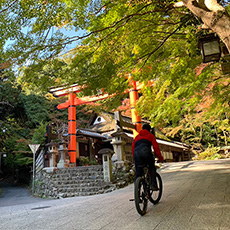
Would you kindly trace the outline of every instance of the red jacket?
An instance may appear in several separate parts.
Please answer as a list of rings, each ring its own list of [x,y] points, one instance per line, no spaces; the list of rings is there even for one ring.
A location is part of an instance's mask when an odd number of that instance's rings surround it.
[[[143,129],[145,130],[141,130],[140,132],[135,138],[132,144],[132,153],[134,157],[134,155],[135,143],[140,140],[143,139],[147,140],[152,144],[154,151],[156,155],[160,161],[163,161],[163,158],[161,154],[159,146],[153,134],[152,134],[147,130]]]

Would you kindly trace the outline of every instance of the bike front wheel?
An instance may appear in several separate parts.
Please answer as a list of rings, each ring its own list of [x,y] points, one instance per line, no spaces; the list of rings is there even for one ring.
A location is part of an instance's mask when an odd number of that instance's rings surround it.
[[[147,194],[147,187],[145,181],[142,177],[138,177],[135,182],[134,193],[135,200],[135,204],[137,212],[141,215],[144,215],[146,213],[148,201]]]
[[[159,189],[158,191],[154,191],[150,190],[149,193],[149,199],[151,203],[156,204],[160,201],[162,195],[163,189],[163,185],[161,177],[158,173],[156,173],[156,177],[158,189]]]

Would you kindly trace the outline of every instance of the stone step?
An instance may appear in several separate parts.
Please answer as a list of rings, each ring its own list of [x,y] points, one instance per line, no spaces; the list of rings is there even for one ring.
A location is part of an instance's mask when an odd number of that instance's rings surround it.
[[[87,169],[83,170],[84,169],[80,170],[76,170],[75,169],[67,171],[65,170],[58,170],[57,169],[56,174],[73,174],[88,173],[101,173],[103,172],[102,168],[101,170],[91,170]]]
[[[52,171],[48,171],[44,170],[38,179],[39,182],[36,184],[37,188],[38,194],[43,197],[52,197],[56,198],[61,197],[85,196],[110,192],[116,189],[116,186],[111,183],[104,181],[103,166],[99,164],[98,166],[82,167],[71,168],[57,169]]]
[[[54,180],[51,182],[56,183],[60,183],[58,182],[62,183],[66,183],[69,184],[74,183],[72,184],[77,183],[75,184],[84,183],[93,183],[104,182],[104,180],[102,179],[85,179],[81,180],[67,179],[68,180],[62,179],[64,180]]]
[[[93,173],[99,172],[103,172],[103,167],[100,165],[96,165],[98,166],[91,166],[89,167],[81,166],[74,168],[66,168],[68,169],[57,170],[56,172],[57,176],[59,174],[65,173],[64,174],[70,173],[72,174],[76,173],[74,174],[79,173],[84,173],[88,172],[90,173],[95,172]]]
[[[64,183],[60,184],[54,184],[53,183],[54,187],[61,188],[74,188],[89,187],[104,187],[111,186],[112,184],[108,182],[104,182],[100,181],[102,182],[92,183],[83,183],[75,184],[77,183],[71,184]]]
[[[71,184],[78,185],[87,184],[85,185],[96,184],[105,184],[104,180],[77,180],[79,181],[73,180],[67,180],[69,181],[63,180],[64,181],[57,180],[59,181],[54,181],[53,180],[52,185],[56,185],[57,186],[62,184],[71,185]]]
[[[93,187],[70,187],[64,188],[66,187],[60,188],[61,187],[57,188],[58,193],[59,192],[97,192],[101,190],[109,189],[111,187],[109,186],[97,186]]]
[[[63,179],[61,180],[66,179],[71,179],[69,178],[73,179],[78,180],[86,179],[90,179],[94,180],[100,178],[98,179],[103,179],[104,177],[104,175],[97,175],[99,174],[95,175],[66,175],[62,174],[64,175],[55,175],[51,178],[54,180],[55,178],[56,180],[59,179],[57,180]]]
[[[108,189],[107,191],[99,190],[100,191],[84,192],[61,192],[56,195],[57,198],[74,197],[77,196],[89,196],[93,195],[106,193],[111,192],[115,189]]]
[[[53,184],[52,186],[56,188],[64,188],[62,187],[67,188],[74,188],[89,187],[96,187],[94,186],[104,187],[108,186],[108,184],[98,183],[90,183],[74,184],[69,184],[64,183],[60,184]]]
[[[64,176],[62,177],[52,177],[52,180],[56,181],[61,180],[59,181],[64,180],[77,180],[75,181],[82,180],[98,180],[96,179],[101,180],[105,179],[104,178],[104,176],[74,176],[66,177],[68,176]]]
[[[93,181],[97,180],[102,181],[104,180],[104,177],[102,176],[93,177],[95,176],[88,177],[84,177],[84,176],[82,177],[59,177],[61,178],[57,177],[46,177],[45,179],[48,181],[52,180],[53,181],[66,181],[70,180],[75,181]]]
[[[57,189],[57,193],[56,191],[58,197],[64,197],[79,196],[83,196],[99,194],[110,192],[116,189],[116,187],[114,186],[108,186],[106,187],[95,187],[77,188],[73,188],[61,189]]]
[[[52,175],[53,177],[57,177],[59,178],[64,176],[68,177],[73,176],[77,177],[80,176],[84,176],[88,177],[93,176],[103,176],[103,172],[86,172],[70,173],[62,173],[64,172],[61,173]]]

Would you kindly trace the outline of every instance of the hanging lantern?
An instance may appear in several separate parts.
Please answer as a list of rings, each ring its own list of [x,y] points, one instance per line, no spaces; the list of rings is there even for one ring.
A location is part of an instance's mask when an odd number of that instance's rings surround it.
[[[198,45],[201,50],[201,52],[203,63],[211,62],[215,61],[219,61],[221,56],[220,40],[219,37],[214,34],[208,34],[210,35],[206,35],[200,38],[198,42]]]

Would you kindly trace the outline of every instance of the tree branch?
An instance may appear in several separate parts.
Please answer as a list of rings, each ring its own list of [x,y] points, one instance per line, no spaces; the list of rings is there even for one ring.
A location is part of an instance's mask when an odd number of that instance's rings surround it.
[[[0,14],[4,12],[5,11],[6,11],[15,4],[18,0],[15,0],[11,3],[10,3],[8,7],[0,11]]]
[[[144,6],[135,13],[128,15],[120,19],[113,24],[107,27],[105,27],[101,29],[95,30],[85,35],[81,36],[74,36],[67,42],[64,44],[68,44],[75,41],[81,40],[85,38],[90,37],[91,35],[99,33],[109,29],[111,29],[115,27],[124,21],[126,22],[121,26],[118,27],[120,27],[124,26],[126,23],[134,17],[139,16],[143,16],[145,15],[154,13],[159,12],[164,12],[170,10],[171,8],[164,10],[166,9],[155,10],[151,10],[141,13],[140,12],[144,9],[150,6],[153,3],[150,3]]]
[[[147,61],[148,61],[151,56],[152,55],[163,46],[166,41],[174,34],[176,33],[176,31],[180,29],[182,25],[180,25],[172,32],[162,41],[160,45],[159,45],[151,52],[147,54],[142,56],[143,57],[138,58],[138,60],[140,60],[146,57],[147,55],[146,61],[145,59],[144,63],[140,69],[142,69],[145,65]]]
[[[15,107],[8,102],[1,101],[3,102],[0,102],[1,105],[7,105],[13,108]]]
[[[183,2],[182,1],[174,3],[174,5],[172,5],[176,8],[179,8],[185,6]]]
[[[217,3],[217,0],[204,0],[204,3],[209,10],[215,12],[221,11],[225,11],[225,8],[221,6],[221,5]]]
[[[230,53],[230,29],[229,31],[230,25],[230,16],[226,10],[219,4],[218,4],[216,0],[204,0],[204,4],[200,4],[196,1],[192,0],[182,0],[186,7],[195,15],[203,21],[203,23],[216,33],[225,44],[229,51]],[[194,4],[194,3],[198,3],[199,4]]]

